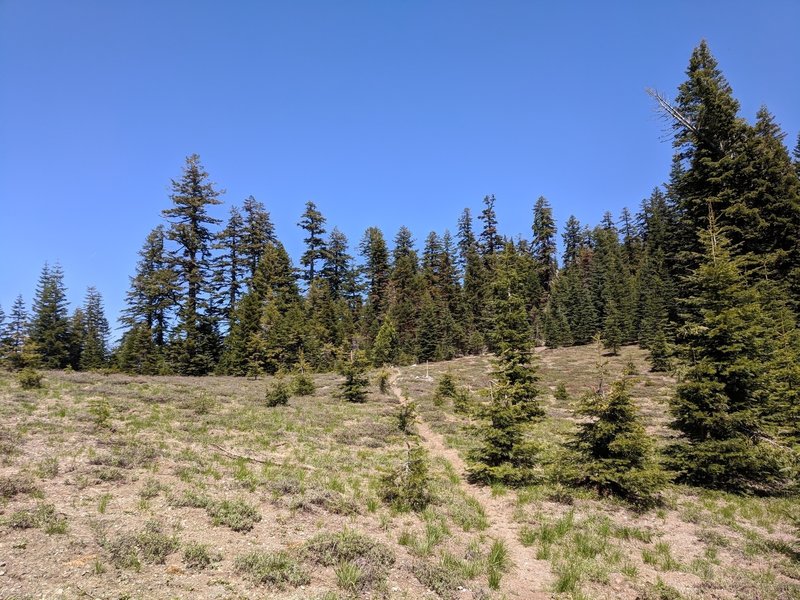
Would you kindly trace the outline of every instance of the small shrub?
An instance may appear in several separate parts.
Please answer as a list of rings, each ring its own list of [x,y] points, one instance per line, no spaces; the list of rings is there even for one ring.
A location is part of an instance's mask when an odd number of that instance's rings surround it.
[[[39,491],[29,478],[19,475],[12,475],[10,476],[0,476],[0,499],[9,499],[19,494],[30,494]]]
[[[436,564],[425,561],[417,561],[412,566],[412,572],[419,581],[428,588],[446,600],[451,600],[457,598],[459,589],[464,586],[464,580],[456,570],[442,564]]]
[[[213,554],[209,552],[208,545],[195,542],[189,542],[184,546],[183,553],[183,560],[185,565],[191,569],[202,570],[208,567],[213,562],[221,560],[221,557],[217,554]]]
[[[467,414],[471,411],[472,404],[469,391],[466,387],[458,387],[453,398],[453,408],[456,413],[463,414]]]
[[[21,388],[26,390],[42,388],[42,383],[43,377],[41,373],[31,368],[26,368],[19,372],[17,379]]]
[[[290,392],[288,387],[282,379],[278,378],[267,389],[265,398],[267,406],[272,407],[287,405],[290,397]]]
[[[139,493],[139,497],[147,499],[151,499],[158,496],[163,489],[161,484],[153,478],[146,480],[142,488]]]
[[[242,532],[251,530],[256,522],[261,521],[261,516],[256,508],[240,498],[235,500],[227,500],[211,503],[207,508],[208,513],[212,518],[214,525],[226,525],[235,531]]]
[[[366,589],[386,579],[389,568],[395,561],[395,557],[392,551],[387,546],[353,530],[346,529],[337,533],[322,533],[307,541],[304,548],[304,554],[310,561],[325,566],[340,566],[346,563],[351,563],[359,568],[360,572],[357,583],[358,589]]]
[[[285,552],[269,553],[255,551],[236,558],[235,563],[236,570],[246,575],[254,582],[264,585],[271,585],[280,589],[288,585],[294,587],[310,583],[310,577],[298,562]]]
[[[362,403],[366,401],[369,381],[365,374],[366,370],[365,360],[362,352],[356,352],[351,359],[342,365],[341,374],[345,377],[344,381],[340,384],[339,397],[350,402],[357,403]]]
[[[15,511],[9,518],[7,522],[10,527],[21,529],[36,528],[41,528],[48,534],[63,534],[67,532],[68,528],[67,520],[64,516],[57,513],[54,505],[50,504],[40,503],[34,510],[27,509]]]
[[[99,428],[104,428],[108,427],[111,414],[111,408],[107,399],[103,398],[95,398],[90,401],[89,414],[91,415],[93,424]]]
[[[136,537],[136,543],[144,560],[147,562],[155,564],[164,564],[167,556],[178,549],[180,545],[178,539],[174,536],[169,536],[163,533],[162,527],[158,522],[152,521],[146,524],[144,529]]]
[[[297,396],[308,396],[313,395],[316,389],[313,379],[303,371],[295,375],[292,381],[292,392]]]
[[[101,514],[105,514],[109,503],[113,495],[106,493],[101,495],[98,504],[98,512]]]
[[[51,479],[56,477],[59,472],[59,461],[57,457],[48,457],[39,462],[36,468],[36,474],[42,479]]]

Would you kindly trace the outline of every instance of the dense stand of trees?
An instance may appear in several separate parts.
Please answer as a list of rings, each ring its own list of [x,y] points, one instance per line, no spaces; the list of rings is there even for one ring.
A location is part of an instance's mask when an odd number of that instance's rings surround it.
[[[494,195],[485,196],[477,219],[467,207],[457,220],[455,232],[429,232],[419,245],[404,225],[390,238],[373,226],[354,244],[310,201],[299,217],[305,248],[296,267],[280,241],[265,206],[251,196],[232,208],[224,223],[209,214],[222,195],[195,154],[188,157],[159,224],[145,238],[121,319],[125,332],[112,357],[108,347],[109,330],[99,293],[90,287],[84,305],[69,316],[61,267],[44,266],[29,316],[21,296],[7,315],[0,309],[1,352],[12,366],[88,369],[110,366],[136,373],[259,375],[296,369],[352,369],[353,359],[376,366],[440,360],[488,351],[497,354],[497,387],[486,416],[506,428],[487,432],[472,474],[477,480],[524,480],[529,456],[518,452],[519,424],[540,418],[530,349],[536,344],[552,347],[589,343],[598,335],[613,354],[624,344],[637,343],[650,351],[654,370],[680,369],[681,380],[672,407],[676,427],[685,435],[669,456],[685,480],[745,488],[758,476],[764,488],[780,478],[784,465],[774,447],[800,439],[800,335],[797,327],[800,304],[800,142],[790,155],[780,128],[766,107],[759,110],[752,124],[742,117],[732,91],[704,41],[694,51],[674,103],[653,92],[673,130],[675,154],[668,182],[642,201],[637,213],[607,214],[592,228],[569,216],[561,232],[563,254],[557,257],[557,230],[550,202],[541,196],[533,205],[530,235],[511,237],[500,232]],[[625,416],[626,432],[641,433],[627,405],[627,388],[620,382],[602,407],[586,405],[584,413],[602,420],[612,414]],[[579,443],[597,453],[595,429],[585,428]]]

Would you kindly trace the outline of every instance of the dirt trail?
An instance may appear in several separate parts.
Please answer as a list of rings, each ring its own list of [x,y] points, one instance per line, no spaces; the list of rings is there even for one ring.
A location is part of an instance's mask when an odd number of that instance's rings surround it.
[[[533,549],[522,545],[518,537],[519,529],[513,520],[514,508],[510,494],[500,497],[494,497],[489,488],[472,484],[466,481],[466,465],[456,450],[447,446],[442,436],[431,429],[421,416],[415,422],[423,445],[432,455],[448,460],[460,477],[459,481],[460,487],[480,502],[484,509],[489,525],[486,531],[488,536],[504,542],[514,566],[502,579],[501,588],[509,597],[527,600],[547,600],[552,596],[543,590],[549,589],[552,579],[549,562],[535,558]],[[408,401],[397,383],[400,372],[395,370],[390,376],[390,389],[402,404]]]

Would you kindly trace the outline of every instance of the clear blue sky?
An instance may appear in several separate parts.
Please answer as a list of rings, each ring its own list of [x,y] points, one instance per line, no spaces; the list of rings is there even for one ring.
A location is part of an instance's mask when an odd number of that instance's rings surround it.
[[[297,258],[302,236],[296,225],[305,201],[314,199],[332,227],[337,224],[355,245],[366,227],[377,224],[391,240],[400,225],[407,224],[421,243],[429,230],[453,229],[463,206],[479,210],[484,194],[495,193],[502,232],[529,235],[533,202],[541,194],[550,199],[560,225],[570,213],[594,225],[605,211],[633,208],[668,176],[671,148],[644,88],[651,85],[673,96],[694,46],[705,37],[750,120],[762,103],[772,109],[793,147],[800,124],[800,1],[557,2],[509,1],[257,1],[145,0],[0,0],[0,303],[7,313],[16,294],[22,293],[29,307],[43,262],[61,262],[73,307],[81,302],[86,286],[95,285],[105,297],[109,319],[116,320],[143,240],[168,205],[169,180],[180,175],[185,156],[197,151],[214,181],[227,191],[219,216],[251,193],[266,204],[289,251]]]

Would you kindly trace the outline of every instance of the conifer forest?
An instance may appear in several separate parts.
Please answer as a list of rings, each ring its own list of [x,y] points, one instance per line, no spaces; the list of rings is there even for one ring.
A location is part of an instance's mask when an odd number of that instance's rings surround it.
[[[106,314],[101,291],[90,286],[80,307],[67,304],[67,274],[57,262],[43,265],[37,286],[0,311],[0,598],[64,597],[109,598],[675,598],[799,599],[800,586],[800,137],[793,146],[767,107],[746,115],[705,41],[692,50],[682,84],[669,95],[650,89],[648,98],[668,129],[674,156],[649,196],[595,223],[553,219],[553,198],[537,197],[525,229],[500,223],[495,210],[505,199],[478,191],[473,204],[452,215],[452,226],[436,232],[368,228],[359,239],[348,239],[313,200],[296,209],[303,253],[290,257],[262,199],[228,199],[197,153],[176,166],[162,210],[145,231],[121,316]]]

